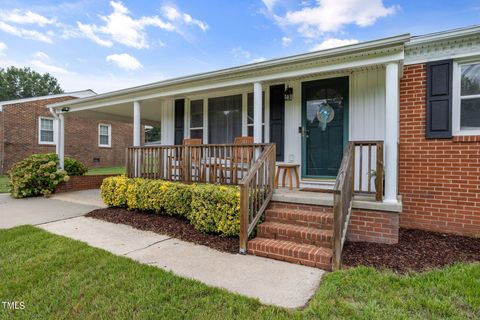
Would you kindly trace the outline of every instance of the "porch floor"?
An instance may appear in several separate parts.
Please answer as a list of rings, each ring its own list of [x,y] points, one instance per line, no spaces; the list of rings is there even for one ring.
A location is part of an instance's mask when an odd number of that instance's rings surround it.
[[[290,190],[287,188],[276,188],[272,197],[272,201],[280,202],[315,205],[322,206],[333,206],[333,193],[325,192],[321,192],[301,191],[297,188]],[[402,211],[402,202],[400,196],[397,203],[388,203],[379,201],[375,201],[375,195],[361,194],[355,194],[353,202],[353,207],[357,209],[375,210],[379,211],[400,212]]]

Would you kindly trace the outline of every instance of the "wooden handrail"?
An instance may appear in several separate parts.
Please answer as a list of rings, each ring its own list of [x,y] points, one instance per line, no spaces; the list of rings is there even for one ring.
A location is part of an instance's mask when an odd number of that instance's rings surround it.
[[[355,160],[354,153],[355,145],[353,142],[349,142],[343,157],[334,187],[333,228],[332,249],[333,249],[332,260],[332,269],[337,271],[341,266],[341,258],[343,247],[345,241],[352,208],[352,204],[354,192],[354,170]]]
[[[273,195],[276,158],[275,144],[268,144],[250,169],[245,177],[243,177],[239,183],[240,187],[240,253],[246,254],[248,238],[265,210]]]

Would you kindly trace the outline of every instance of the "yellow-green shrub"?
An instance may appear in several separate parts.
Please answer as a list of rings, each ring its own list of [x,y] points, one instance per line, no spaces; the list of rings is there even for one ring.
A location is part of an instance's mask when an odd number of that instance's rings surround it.
[[[192,208],[189,219],[196,229],[206,232],[213,232],[222,234],[227,236],[238,235],[239,233],[240,192],[238,187],[211,185],[206,184],[204,185],[195,185],[192,189]]]
[[[177,182],[136,178],[130,179],[123,176],[117,176],[104,179],[101,189],[101,193],[104,203],[110,207],[126,207],[132,210],[143,210],[187,217],[192,225],[198,230],[205,232],[221,234],[227,236],[238,235],[239,229],[240,196],[238,187],[195,184],[190,185]]]

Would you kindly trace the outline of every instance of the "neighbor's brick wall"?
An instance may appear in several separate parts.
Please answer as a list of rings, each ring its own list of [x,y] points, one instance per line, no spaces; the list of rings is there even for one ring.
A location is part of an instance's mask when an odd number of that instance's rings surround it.
[[[360,242],[370,242],[392,244],[398,243],[399,231],[399,213],[391,212],[376,211],[353,209],[347,233],[347,238],[349,241]]]
[[[414,228],[467,235],[480,236],[480,137],[455,137],[451,139],[425,139],[426,105],[426,69],[425,64],[404,66],[404,74],[400,84],[400,130],[399,191],[403,199],[403,212],[400,217],[400,226],[408,228]]]
[[[85,190],[92,189],[99,189],[104,179],[111,176],[116,176],[114,175],[88,175],[86,176],[71,176],[68,182],[63,182],[56,187],[55,193],[61,193],[65,192]]]
[[[132,144],[132,124],[104,121],[81,118],[71,115],[65,115],[65,154],[77,158],[89,167],[123,166],[125,159],[125,147]],[[1,127],[0,144],[0,174],[5,172],[16,162],[21,160],[27,156],[36,153],[55,152],[55,145],[42,145],[38,143],[38,120],[39,116],[52,117],[46,105],[75,98],[71,97],[62,97],[17,104],[5,105],[0,115],[4,122]],[[112,125],[112,148],[98,148],[98,123],[108,123]],[[100,158],[100,163],[94,163],[93,158]]]

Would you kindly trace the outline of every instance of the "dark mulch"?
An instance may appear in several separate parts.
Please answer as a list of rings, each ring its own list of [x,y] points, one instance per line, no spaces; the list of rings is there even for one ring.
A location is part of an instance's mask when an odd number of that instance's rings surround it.
[[[417,230],[404,229],[400,229],[399,239],[399,243],[394,245],[360,242],[349,242],[345,244],[343,255],[343,262],[345,266],[370,266],[379,269],[389,269],[397,273],[403,274],[409,271],[420,272],[453,264],[457,262],[476,262],[480,261],[480,238],[475,238]]]
[[[231,253],[238,253],[239,249],[239,241],[238,237],[223,237],[216,235],[206,234],[200,231],[194,229],[187,219],[175,216],[168,216],[149,212],[131,211],[121,208],[108,208],[95,210],[87,214],[86,216],[110,222],[129,225],[137,229],[155,232],[198,244],[207,246],[216,250]]]

